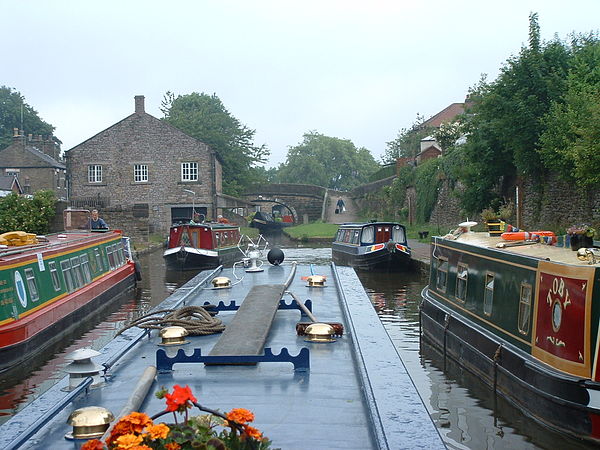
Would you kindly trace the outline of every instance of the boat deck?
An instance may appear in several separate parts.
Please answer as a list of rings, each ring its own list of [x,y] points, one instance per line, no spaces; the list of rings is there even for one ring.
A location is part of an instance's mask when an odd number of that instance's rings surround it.
[[[568,247],[561,247],[554,245],[549,245],[538,243],[534,243],[525,245],[509,246],[516,241],[508,241],[504,240],[500,237],[490,237],[488,233],[480,232],[470,232],[460,235],[456,241],[465,243],[485,248],[488,248],[545,260],[547,259],[556,262],[564,264],[587,266],[589,265],[587,261],[582,261],[577,258],[577,252],[573,251]],[[509,245],[503,248],[496,247],[500,243]],[[438,244],[443,242],[443,239],[437,239]]]
[[[331,266],[299,266],[287,290],[303,301],[311,300],[313,313],[319,321],[344,323],[344,335],[332,343],[313,343],[296,334],[296,323],[309,321],[296,309],[278,309],[264,344],[277,356],[285,347],[293,357],[306,348],[309,352],[310,369],[306,371],[297,370],[288,362],[263,362],[253,365],[207,365],[187,362],[175,364],[172,371],[158,374],[140,410],[151,415],[164,410],[164,402],[153,395],[161,386],[189,385],[200,404],[224,412],[236,408],[247,408],[255,414],[254,426],[273,442],[273,448],[292,449],[352,449],[445,448],[443,443],[398,353],[386,332],[352,268]],[[197,348],[207,357],[221,335],[187,336],[188,345],[162,347],[157,332],[153,331],[149,337],[144,337],[112,367],[104,385],[81,395],[54,416],[21,448],[79,448],[63,436],[72,429],[66,422],[71,411],[86,406],[103,406],[117,415],[146,367],[156,364],[157,349],[164,350],[172,357],[180,347],[189,355]],[[229,269],[200,273],[156,308],[161,309],[222,302],[227,306],[233,299],[238,306],[254,286],[283,284],[293,270],[291,265],[265,267],[265,272],[248,273],[238,270],[239,282]],[[6,447],[67,394],[61,389],[69,384],[66,377],[0,428],[0,449]],[[108,344],[94,361],[98,363],[109,361],[126,346],[144,334],[140,329],[130,329]],[[231,277],[232,289],[211,289],[210,281],[217,275]],[[308,287],[306,277],[314,273],[328,277],[325,288]],[[235,311],[221,311],[218,316],[226,325],[232,323]],[[293,304],[292,297],[286,293],[283,298],[288,306]]]

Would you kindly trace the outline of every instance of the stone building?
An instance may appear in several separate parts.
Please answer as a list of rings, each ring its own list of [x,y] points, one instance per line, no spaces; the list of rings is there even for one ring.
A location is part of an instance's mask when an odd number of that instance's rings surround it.
[[[207,145],[145,112],[144,96],[136,96],[134,113],[66,152],[66,158],[70,181],[70,204],[74,207],[98,207],[111,226],[122,228],[131,235],[138,234],[137,223],[128,221],[129,216],[146,220],[149,233],[166,233],[174,218],[191,218],[193,209],[211,219],[217,216],[217,199],[222,189],[222,165],[217,153]],[[122,211],[112,217],[111,212]]]
[[[0,151],[0,177],[16,177],[24,194],[31,194],[40,190],[53,190],[58,200],[67,200],[67,176],[65,164],[60,161],[59,148],[52,137],[44,138],[40,136],[24,135],[15,128],[12,144]]]

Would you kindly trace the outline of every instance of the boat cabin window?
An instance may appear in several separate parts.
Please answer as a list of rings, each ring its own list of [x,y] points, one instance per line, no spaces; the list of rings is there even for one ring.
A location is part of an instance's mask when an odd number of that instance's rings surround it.
[[[455,295],[457,300],[464,302],[466,301],[467,288],[468,282],[468,268],[466,264],[459,263],[457,267],[456,290]]]
[[[104,266],[101,254],[98,248],[94,248],[94,254],[96,262],[97,267],[99,271],[103,271],[104,270]]]
[[[60,262],[61,268],[65,282],[68,292],[73,292],[75,289],[75,287],[72,276],[71,271],[70,261],[69,260],[65,260]]]
[[[530,320],[532,289],[531,285],[527,283],[522,283],[520,291],[519,313],[518,322],[518,328],[519,332],[526,335],[529,332]]]
[[[30,296],[32,301],[36,301],[39,300],[39,293],[36,282],[35,275],[32,268],[26,268],[25,271],[25,275],[27,282],[28,287]]]
[[[494,289],[494,285],[495,273],[487,272],[485,276],[485,287],[484,298],[483,311],[486,316],[491,316],[492,312],[493,301]]]
[[[363,228],[362,233],[361,241],[365,244],[372,244],[374,243],[375,233],[374,226],[368,226]]]
[[[360,230],[354,230],[352,234],[351,241],[352,244],[359,244],[360,236]]]
[[[392,241],[399,243],[403,243],[406,241],[404,229],[400,226],[399,225],[395,225],[392,230]]]
[[[85,283],[91,283],[92,279],[89,264],[89,259],[87,254],[83,254],[85,255],[80,255],[80,259],[81,267],[84,278]]]
[[[60,281],[57,270],[55,261],[50,261],[48,264],[49,269],[53,285],[55,291],[59,291],[61,287]]]
[[[119,263],[119,267],[120,266],[124,265],[126,261],[124,251],[123,245],[124,244],[120,243],[118,244],[117,245],[117,255]]]
[[[106,247],[106,248],[109,264],[110,269],[114,270],[116,267],[115,257],[114,252],[114,245],[110,245]]]
[[[71,259],[71,271],[76,288],[81,288],[84,284],[83,280],[83,276],[81,272],[79,257],[74,257],[72,258]]]
[[[436,264],[437,269],[436,284],[438,290],[444,292],[446,291],[448,272],[448,260],[444,258],[437,258],[437,266]]]

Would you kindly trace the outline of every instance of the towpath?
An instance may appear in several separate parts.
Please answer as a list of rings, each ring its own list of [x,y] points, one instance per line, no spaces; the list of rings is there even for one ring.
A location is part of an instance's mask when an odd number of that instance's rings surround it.
[[[346,222],[354,222],[359,221],[358,210],[351,196],[346,192],[331,190],[327,190],[327,197],[324,214],[324,222],[329,223],[340,224]],[[345,211],[339,211],[337,215],[334,210],[338,209],[337,203],[340,198],[343,202],[345,207]]]

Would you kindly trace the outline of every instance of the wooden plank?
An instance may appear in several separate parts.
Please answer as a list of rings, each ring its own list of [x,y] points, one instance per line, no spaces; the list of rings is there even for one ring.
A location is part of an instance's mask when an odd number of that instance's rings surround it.
[[[258,355],[262,355],[264,346],[281,299],[285,290],[285,285],[275,284],[277,285],[259,285],[252,287],[231,322],[227,327],[209,354],[211,356]]]

